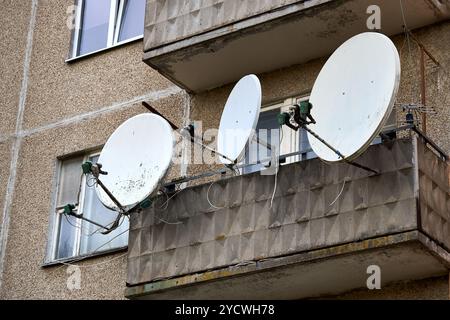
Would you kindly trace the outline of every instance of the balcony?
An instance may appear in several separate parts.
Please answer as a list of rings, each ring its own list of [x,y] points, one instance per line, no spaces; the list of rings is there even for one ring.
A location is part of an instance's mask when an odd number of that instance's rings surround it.
[[[401,34],[404,25],[399,1],[385,0],[249,0],[238,1],[232,0],[199,1],[177,0],[147,0],[144,40],[144,61],[175,83],[191,92],[198,92],[217,87],[235,81],[245,74],[254,73],[258,74],[305,62],[328,55],[344,41],[355,34],[367,31],[367,8],[371,5],[378,5],[381,10],[381,32],[388,35]],[[439,0],[403,0],[405,20],[409,29],[414,29],[450,18],[450,6]]]
[[[261,299],[274,298],[295,299],[335,294],[366,286],[367,275],[366,268],[374,264],[380,266],[382,286],[394,281],[418,279],[446,274],[450,265],[450,214],[449,163],[443,160],[421,141],[414,137],[371,146],[357,161],[362,164],[376,169],[380,174],[371,175],[365,171],[345,164],[328,165],[317,159],[288,164],[281,167],[278,176],[278,186],[272,208],[270,202],[274,186],[274,177],[257,173],[220,180],[211,186],[207,184],[187,188],[171,200],[166,210],[147,209],[131,217],[128,259],[127,297],[133,299]],[[218,208],[211,208],[206,197],[209,188],[209,197]]]

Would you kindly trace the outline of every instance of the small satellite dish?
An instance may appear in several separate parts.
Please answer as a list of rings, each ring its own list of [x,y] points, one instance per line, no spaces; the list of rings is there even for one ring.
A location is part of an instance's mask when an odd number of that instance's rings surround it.
[[[352,37],[340,46],[331,56],[325,64],[315,82],[310,98],[313,107],[311,113],[317,123],[308,125],[319,136],[342,154],[346,160],[351,161],[360,155],[369,146],[371,142],[379,133],[393,108],[400,81],[400,63],[398,51],[390,39],[379,33],[367,32]],[[322,159],[328,162],[336,162],[343,159],[308,132],[308,137],[313,151]]]
[[[221,154],[225,155],[228,159],[220,157],[222,164],[231,164],[230,159],[237,163],[241,160],[244,154],[246,144],[254,135],[260,112],[262,95],[260,81],[255,75],[247,75],[238,81],[228,98],[223,111],[220,123],[217,140],[217,151]]]
[[[140,114],[129,119],[119,126],[107,141],[97,161],[102,164],[102,169],[108,173],[102,176],[102,182],[125,209],[130,209],[152,195],[165,175],[171,163],[174,146],[174,141],[172,128],[166,120],[156,114]],[[97,184],[96,191],[101,202],[107,207],[113,210],[118,210],[117,206],[105,192]]]

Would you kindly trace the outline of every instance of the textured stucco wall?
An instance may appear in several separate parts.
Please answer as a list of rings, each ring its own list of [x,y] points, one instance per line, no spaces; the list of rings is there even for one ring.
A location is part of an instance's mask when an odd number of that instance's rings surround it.
[[[43,261],[47,239],[47,229],[51,207],[52,183],[54,173],[56,169],[56,157],[78,151],[97,147],[101,145],[119,124],[135,114],[142,113],[145,109],[139,104],[132,104],[122,110],[111,112],[101,116],[55,129],[42,131],[28,136],[23,140],[17,172],[17,181],[12,209],[1,296],[5,298],[123,298],[123,291],[125,280],[126,261],[120,254],[78,263],[82,266],[82,290],[69,291],[66,287],[67,276],[65,267],[52,267],[44,269],[40,267]],[[171,111],[172,118],[180,119],[182,115],[180,107]],[[85,265],[102,263],[110,259],[114,260],[96,268],[84,268]],[[172,97],[173,101],[183,101],[179,95]],[[179,175],[179,171],[174,170],[173,175]]]
[[[441,23],[414,31],[416,37],[437,60],[442,65],[438,69],[427,57],[425,63],[426,87],[426,95],[427,105],[433,108],[437,112],[434,114],[427,114],[427,135],[449,154],[450,152],[450,40],[450,21]],[[417,45],[411,39],[409,45],[404,36],[397,36],[394,39],[401,56],[402,74],[399,92],[397,98],[397,102],[406,103],[421,103],[420,86],[420,51]],[[398,109],[399,121],[404,121],[404,117],[402,112]]]
[[[6,190],[9,176],[9,168],[11,159],[11,155],[12,141],[5,141],[0,143],[0,168],[2,168],[0,171],[0,210],[3,209],[5,197]],[[3,215],[0,215],[0,227],[3,222]]]
[[[7,135],[13,133],[16,125],[17,109],[22,78],[24,57],[31,9],[30,1],[0,0],[0,15],[1,27],[0,38],[1,48],[0,69],[2,72],[0,83],[0,120],[0,141]]]
[[[19,94],[21,87],[25,52],[31,9],[30,3],[26,1],[0,0],[0,17],[1,25],[0,40],[1,46],[0,69],[2,72],[0,79],[0,182],[0,226],[2,225],[3,216],[1,213],[4,205],[5,195],[9,174],[12,144],[13,140],[11,136],[15,131],[19,99]]]
[[[144,95],[156,90],[160,90],[173,86],[170,82],[154,71],[143,64],[140,57],[142,53],[142,45],[141,41],[69,64],[63,63],[68,55],[70,39],[70,31],[66,24],[68,17],[66,11],[71,2],[66,0],[39,0],[36,28],[34,34],[33,55],[30,67],[30,73],[28,93],[24,119],[24,128],[28,129],[48,124],[78,114],[96,110],[101,107],[111,105],[117,102]]]
[[[125,268],[124,259],[119,259],[110,264],[106,264],[97,271],[82,268],[82,289],[71,292],[66,289],[66,267],[56,267],[41,269],[47,238],[47,229],[51,207],[52,183],[54,173],[56,169],[55,156],[62,155],[101,145],[116,126],[129,117],[142,111],[142,106],[135,105],[124,111],[118,111],[105,115],[108,121],[101,117],[52,130],[48,130],[29,136],[24,139],[20,153],[20,159],[17,170],[17,182],[12,211],[6,255],[6,264],[3,277],[2,296],[9,298],[33,298],[48,297],[57,298],[80,297],[93,298],[98,297],[120,298],[124,281],[123,277]],[[98,285],[101,281],[105,281],[105,286]],[[94,263],[91,261],[84,264]]]
[[[122,298],[125,285],[126,258],[121,253],[81,262],[82,266],[108,262],[94,267],[82,268],[82,290],[69,291],[66,287],[66,267],[57,266],[44,269],[40,267],[45,254],[52,192],[52,181],[57,157],[99,146],[104,143],[111,132],[126,118],[146,110],[140,104],[141,99],[154,100],[154,105],[176,123],[181,125],[188,101],[185,94],[153,70],[141,62],[142,42],[133,43],[69,64],[64,62],[68,53],[70,33],[66,25],[66,9],[71,3],[64,0],[39,0],[34,35],[23,127],[23,138],[19,155],[16,184],[10,215],[10,223],[0,298]],[[1,63],[2,69],[0,107],[0,204],[2,209],[8,172],[12,136],[15,126],[22,72],[31,1],[0,0],[0,32],[2,51]],[[446,68],[437,71],[437,86],[429,88],[430,101],[439,113],[428,117],[429,133],[441,146],[450,151],[449,73],[450,55],[450,44],[447,40],[450,33],[450,22],[417,31],[417,36]],[[319,59],[303,65],[291,67],[261,76],[265,104],[293,95],[307,93],[325,60]],[[232,85],[191,97],[191,120],[203,120],[204,128],[217,126],[224,103]],[[403,43],[403,37],[399,36],[394,40],[401,51],[403,72],[399,101],[418,101],[419,77],[418,56],[415,44],[411,44],[411,63],[408,67],[409,46]],[[430,291],[442,292],[444,284],[440,282],[430,287]],[[201,167],[192,165],[190,172],[200,171]]]
[[[16,178],[12,204],[8,211],[10,218],[0,298],[107,298],[122,299],[125,285],[126,260],[123,252],[77,263],[81,266],[81,290],[69,291],[66,286],[68,277],[66,265],[42,268],[47,242],[49,221],[52,204],[53,182],[57,158],[63,156],[101,146],[118,125],[133,115],[148,111],[140,104],[143,100],[148,101],[174,122],[181,126],[188,100],[186,94],[141,61],[142,42],[138,41],[71,63],[65,63],[69,48],[70,32],[66,25],[67,16],[66,11],[71,2],[63,0],[38,0],[31,57],[23,125],[23,129],[13,137],[20,87],[22,79],[21,67],[24,63],[25,44],[23,39],[27,36],[31,1],[2,1],[0,33],[2,38],[12,37],[2,44],[2,55],[9,59],[1,61],[5,76],[0,82],[3,94],[1,103],[0,180],[0,202],[2,209],[9,172],[12,139],[21,140],[17,166],[14,170]],[[171,170],[171,177],[180,176],[179,166]]]

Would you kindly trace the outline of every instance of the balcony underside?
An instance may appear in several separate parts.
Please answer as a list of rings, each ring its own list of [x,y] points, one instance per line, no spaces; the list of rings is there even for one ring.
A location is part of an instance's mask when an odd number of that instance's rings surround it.
[[[308,0],[297,2],[255,15],[203,32],[176,37],[174,41],[158,43],[150,40],[150,32],[146,28],[144,61],[177,84],[191,92],[199,92],[233,82],[246,74],[253,73],[258,74],[306,62],[319,57],[327,56],[343,42],[355,34],[368,31],[367,24],[367,8],[371,5],[378,5],[381,9],[381,32],[387,35],[394,35],[402,32],[404,23],[399,1],[385,0]],[[448,7],[433,0],[403,0],[405,20],[409,29],[414,29],[444,20],[449,18]],[[160,29],[178,33],[177,29],[172,27],[178,16],[167,21],[167,26]]]
[[[155,282],[126,289],[126,296],[131,299],[296,299],[334,295],[358,288],[366,288],[367,274],[367,266],[378,265],[381,270],[381,287],[396,281],[420,279],[447,274],[450,258],[448,253],[418,231],[411,231],[402,233],[329,248],[282,257],[268,259],[247,265],[235,266]]]

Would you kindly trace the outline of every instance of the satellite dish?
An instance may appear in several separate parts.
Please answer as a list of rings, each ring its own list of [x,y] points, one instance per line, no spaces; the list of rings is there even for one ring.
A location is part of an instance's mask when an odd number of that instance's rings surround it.
[[[120,203],[123,207],[130,209],[152,195],[165,175],[171,163],[174,146],[173,131],[168,122],[160,116],[153,114],[140,114],[129,119],[120,125],[108,139],[97,161],[108,174],[102,176],[102,182]],[[101,202],[107,207],[113,210],[118,210],[117,206],[105,192],[97,184],[96,191]]]
[[[393,108],[400,81],[400,63],[398,51],[390,39],[379,33],[367,32],[352,37],[340,46],[331,56],[325,64],[315,82],[310,98],[313,107],[311,113],[317,123],[308,125],[319,136],[342,154],[346,160],[351,161],[360,155],[369,146],[371,142],[379,133]],[[336,162],[343,159],[308,132],[308,137],[313,151],[322,159],[328,162]]]
[[[253,137],[257,124],[260,112],[262,95],[260,81],[255,75],[247,75],[238,81],[228,98],[223,111],[220,123],[217,140],[217,151],[221,154],[225,155],[228,159],[220,157],[222,164],[231,164],[230,159],[237,163],[241,160],[244,154],[247,142]]]

